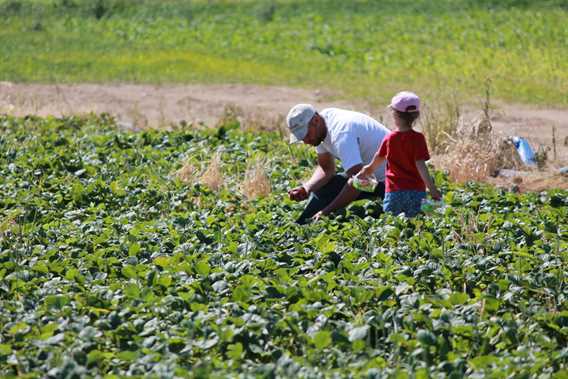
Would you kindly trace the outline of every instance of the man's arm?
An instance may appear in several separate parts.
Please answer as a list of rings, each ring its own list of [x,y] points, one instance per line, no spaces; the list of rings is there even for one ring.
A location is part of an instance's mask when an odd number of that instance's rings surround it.
[[[316,191],[328,183],[331,178],[335,175],[336,170],[335,165],[335,161],[333,157],[330,153],[323,153],[318,155],[318,164],[314,172],[309,180],[303,185],[306,189],[308,193]]]
[[[350,181],[348,181],[343,188],[336,198],[326,207],[319,213],[327,215],[337,210],[345,207],[355,200],[359,196],[360,192],[351,186]],[[350,177],[355,175],[362,169],[363,165],[361,164],[357,164],[349,169],[346,173]]]
[[[292,189],[288,192],[291,199],[298,201],[306,199],[310,193],[316,191],[328,183],[331,178],[335,175],[335,161],[333,157],[330,153],[322,153],[317,155],[318,164],[313,173],[310,179],[301,186]]]

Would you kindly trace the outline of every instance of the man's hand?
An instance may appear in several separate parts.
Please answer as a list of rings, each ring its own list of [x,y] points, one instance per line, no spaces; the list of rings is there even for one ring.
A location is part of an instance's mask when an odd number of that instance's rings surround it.
[[[441,193],[436,189],[433,190],[435,191],[430,191],[430,195],[434,200],[439,201],[442,199]]]
[[[320,220],[323,217],[327,215],[322,211],[320,211],[313,216],[312,217],[313,220],[316,221]]]
[[[304,186],[299,186],[288,191],[289,197],[292,200],[297,201],[301,201],[306,199],[310,196],[309,195],[308,191],[306,190]]]

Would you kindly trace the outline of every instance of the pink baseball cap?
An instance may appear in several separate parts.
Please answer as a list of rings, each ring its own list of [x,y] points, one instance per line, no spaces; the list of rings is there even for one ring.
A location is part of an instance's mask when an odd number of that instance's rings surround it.
[[[392,98],[391,102],[390,107],[400,112],[418,112],[420,109],[420,100],[418,96],[414,93],[409,91],[403,91],[398,93]]]

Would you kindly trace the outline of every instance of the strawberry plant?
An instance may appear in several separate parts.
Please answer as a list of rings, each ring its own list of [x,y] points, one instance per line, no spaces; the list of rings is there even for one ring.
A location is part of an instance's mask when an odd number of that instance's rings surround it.
[[[109,116],[78,118],[0,117],[0,375],[6,377],[225,377],[230,376],[279,377],[489,376],[494,377],[565,377],[567,370],[568,305],[566,279],[568,256],[568,194],[562,190],[518,195],[479,185],[456,186],[437,173],[448,206],[443,212],[411,219],[386,215],[371,217],[375,203],[357,203],[341,215],[302,227],[293,223],[302,206],[287,199],[285,190],[304,176],[313,156],[288,145],[274,133],[245,133],[232,126],[209,130],[145,131],[137,133],[119,131]],[[238,189],[247,165],[261,154],[268,160],[272,194],[249,200]],[[220,155],[223,184],[214,192],[198,180],[184,182],[174,175],[185,161],[202,173],[216,153]]]

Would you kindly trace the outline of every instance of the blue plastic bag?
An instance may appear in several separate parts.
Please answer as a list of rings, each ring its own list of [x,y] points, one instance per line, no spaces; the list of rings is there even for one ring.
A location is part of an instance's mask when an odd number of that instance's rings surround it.
[[[536,165],[537,163],[535,157],[535,153],[526,139],[522,137],[516,136],[512,137],[512,141],[523,163],[527,165]]]

